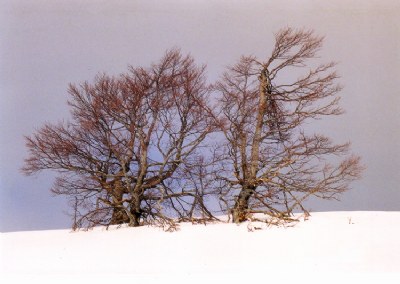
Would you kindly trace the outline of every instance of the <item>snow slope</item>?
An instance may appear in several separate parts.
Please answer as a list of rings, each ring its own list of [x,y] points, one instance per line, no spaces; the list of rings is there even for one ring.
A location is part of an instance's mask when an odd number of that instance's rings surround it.
[[[0,273],[3,277],[13,275],[94,275],[98,276],[112,274],[121,275],[126,273],[154,277],[174,277],[178,275],[188,279],[207,275],[249,278],[262,280],[271,277],[292,277],[297,279],[298,275],[324,275],[325,279],[341,274],[400,276],[400,212],[325,212],[327,213],[313,213],[307,222],[303,220],[293,227],[270,227],[249,232],[249,228],[258,227],[256,223],[238,225],[225,223],[202,225],[182,224],[179,231],[170,233],[157,228],[148,227],[109,229],[99,228],[89,231],[72,232],[67,230],[17,232],[0,234],[1,246]]]

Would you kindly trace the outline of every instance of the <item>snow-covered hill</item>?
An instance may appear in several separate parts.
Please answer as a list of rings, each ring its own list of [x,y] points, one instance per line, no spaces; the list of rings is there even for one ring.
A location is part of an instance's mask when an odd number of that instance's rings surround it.
[[[329,212],[315,213],[306,221],[302,220],[293,227],[269,227],[264,230],[248,230],[259,225],[246,223],[239,225],[224,223],[202,225],[182,224],[179,231],[169,233],[157,228],[148,227],[109,229],[99,228],[89,231],[73,232],[69,230],[39,231],[7,233],[1,233],[1,275],[45,274],[84,275],[131,274],[155,277],[181,277],[194,279],[208,275],[248,278],[264,280],[283,277],[292,277],[297,279],[298,275],[324,275],[325,281],[336,275],[346,273],[362,275],[400,275],[400,212]]]

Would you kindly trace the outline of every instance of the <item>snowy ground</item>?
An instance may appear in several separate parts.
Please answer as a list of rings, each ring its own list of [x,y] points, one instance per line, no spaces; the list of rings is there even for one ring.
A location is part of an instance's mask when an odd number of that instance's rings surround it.
[[[352,277],[363,277],[367,280],[387,278],[391,279],[400,278],[400,212],[330,212],[328,213],[313,213],[308,221],[302,221],[293,227],[271,227],[261,230],[248,231],[259,224],[244,224],[238,225],[225,223],[204,225],[182,224],[179,231],[170,233],[151,227],[109,229],[97,228],[91,231],[72,232],[68,230],[40,231],[7,233],[0,234],[0,277],[23,277],[37,279],[45,275],[53,278],[62,275],[70,277],[93,276],[104,280],[110,275],[132,275],[165,283],[166,279],[173,279],[178,282],[183,279],[190,280],[181,282],[190,283],[199,278],[199,283],[205,282],[204,277],[223,280],[227,282],[240,279],[255,279],[265,282],[271,279],[320,279],[319,283],[324,283],[341,275],[353,275]]]

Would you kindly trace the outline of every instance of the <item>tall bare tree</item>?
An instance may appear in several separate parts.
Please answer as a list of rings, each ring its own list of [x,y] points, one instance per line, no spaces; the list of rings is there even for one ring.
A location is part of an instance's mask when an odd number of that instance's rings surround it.
[[[79,85],[70,85],[69,90],[72,121],[67,123],[47,124],[30,137],[26,137],[29,155],[23,168],[24,173],[31,174],[44,170],[56,170],[59,174],[52,189],[54,193],[67,195],[71,200],[71,205],[74,209],[74,228],[126,223],[132,226],[147,224],[173,225],[176,218],[191,219],[198,215],[205,219],[213,217],[204,205],[205,188],[200,189],[191,181],[195,175],[199,177],[202,160],[198,152],[206,136],[215,129],[211,120],[207,105],[210,88],[205,81],[204,68],[195,64],[191,56],[182,56],[179,50],[171,50],[157,63],[148,68],[130,68],[129,72],[118,77],[99,75],[92,84],[87,82]]]
[[[338,157],[347,155],[349,144],[335,144],[326,136],[319,134],[306,134],[305,123],[326,116],[334,116],[342,114],[342,110],[338,105],[339,99],[338,92],[342,89],[337,83],[338,76],[334,70],[335,63],[316,64],[317,54],[323,43],[323,37],[316,36],[313,31],[297,30],[286,28],[279,31],[275,36],[276,43],[269,58],[263,61],[252,56],[242,57],[239,62],[226,72],[216,86],[220,94],[219,103],[221,110],[218,120],[225,136],[225,141],[223,155],[226,161],[219,179],[222,183],[220,193],[232,214],[234,222],[243,222],[251,212],[267,213],[280,218],[288,217],[296,208],[306,211],[302,204],[310,195],[326,199],[333,199],[348,188],[350,182],[360,177],[362,169],[359,157],[349,155],[339,162]]]

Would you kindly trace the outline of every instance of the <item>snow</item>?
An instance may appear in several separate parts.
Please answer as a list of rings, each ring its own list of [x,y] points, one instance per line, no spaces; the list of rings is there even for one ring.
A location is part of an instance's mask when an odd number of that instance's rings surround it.
[[[219,223],[204,225],[181,224],[180,230],[171,233],[152,227],[126,228],[98,228],[88,231],[73,232],[68,230],[39,231],[0,233],[0,280],[4,277],[26,277],[32,279],[44,276],[56,277],[63,274],[69,277],[95,276],[102,280],[107,279],[107,275],[131,275],[149,280],[166,279],[187,279],[192,284],[195,278],[201,283],[207,282],[204,277],[225,280],[253,279],[265,282],[270,278],[279,279],[283,278],[296,279],[302,276],[316,279],[331,280],[340,275],[354,275],[370,280],[375,278],[380,280],[384,277],[400,279],[400,212],[315,212],[306,221],[302,219],[293,227],[271,226],[258,230],[254,229],[264,225],[257,223],[246,223],[239,225],[228,223]]]

